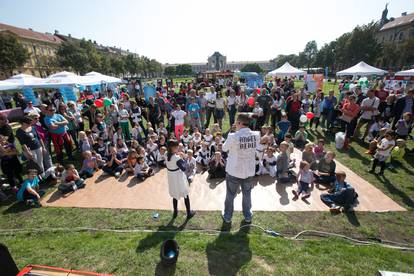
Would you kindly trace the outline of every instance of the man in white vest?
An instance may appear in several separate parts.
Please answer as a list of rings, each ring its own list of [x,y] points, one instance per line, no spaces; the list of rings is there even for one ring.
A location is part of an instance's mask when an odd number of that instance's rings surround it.
[[[260,142],[260,136],[259,132],[250,130],[249,125],[251,119],[249,115],[245,113],[240,113],[236,121],[237,132],[229,134],[223,146],[223,151],[229,152],[228,153],[226,168],[226,195],[223,219],[226,223],[231,223],[234,207],[234,198],[236,197],[239,186],[241,186],[242,194],[243,195],[242,202],[243,213],[246,223],[251,223],[252,218],[251,205],[251,200],[252,178],[255,174],[255,159],[256,149]]]

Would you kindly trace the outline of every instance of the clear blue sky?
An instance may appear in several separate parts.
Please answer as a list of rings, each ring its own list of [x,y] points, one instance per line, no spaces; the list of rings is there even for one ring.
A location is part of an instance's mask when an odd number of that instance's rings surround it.
[[[359,24],[363,24],[379,19],[386,2],[390,3],[388,17],[398,17],[403,11],[414,12],[414,0],[337,0],[329,1],[315,0],[311,1],[301,0],[237,0],[71,0],[64,1],[56,0],[0,0],[0,22],[42,32],[53,32],[58,29],[61,34],[70,34],[74,37],[92,39],[104,45],[120,47],[158,60],[163,63],[206,62],[208,56],[219,50],[230,61],[253,60],[268,60],[280,54],[299,53],[308,40],[316,40],[319,46],[334,39]]]

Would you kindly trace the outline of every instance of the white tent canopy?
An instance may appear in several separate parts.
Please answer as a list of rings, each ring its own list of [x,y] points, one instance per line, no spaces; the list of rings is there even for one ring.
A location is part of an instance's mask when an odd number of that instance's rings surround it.
[[[305,75],[306,72],[299,69],[289,64],[289,62],[285,62],[282,66],[268,73],[267,75],[272,76],[278,76],[282,77],[287,76],[300,76]]]
[[[100,82],[109,83],[121,83],[122,81],[121,79],[114,77],[102,74],[101,73],[92,71],[92,72],[87,73],[85,76],[92,77],[100,81]]]
[[[51,75],[35,85],[32,85],[32,87],[43,88],[56,88],[65,86],[84,85],[91,85],[100,84],[100,81],[92,77],[86,76],[80,76],[75,74],[75,73],[64,71]]]
[[[414,76],[414,69],[409,69],[411,70],[406,70],[397,72],[395,75],[396,76]]]
[[[0,81],[0,90],[9,90],[18,89],[19,87],[19,85],[15,83],[7,81]]]
[[[7,81],[13,83],[14,83],[20,87],[34,85],[39,83],[44,80],[43,79],[26,74],[19,74],[15,75],[6,80]]]
[[[379,75],[383,75],[387,73],[387,71],[371,66],[366,63],[362,61],[357,64],[347,69],[340,71],[335,74],[338,76],[355,76],[359,75],[360,76]]]

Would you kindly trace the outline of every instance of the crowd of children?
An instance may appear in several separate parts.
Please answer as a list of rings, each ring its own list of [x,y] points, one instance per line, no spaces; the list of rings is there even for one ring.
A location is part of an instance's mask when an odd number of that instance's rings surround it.
[[[84,180],[91,177],[99,170],[106,174],[117,178],[125,172],[142,181],[151,176],[166,165],[167,141],[173,139],[178,141],[177,152],[185,162],[185,174],[190,184],[197,173],[207,172],[210,179],[225,177],[227,154],[221,149],[227,133],[221,130],[226,110],[234,123],[235,112],[251,112],[250,128],[260,130],[261,139],[256,152],[256,175],[268,175],[275,178],[280,182],[298,182],[298,188],[292,191],[295,199],[309,197],[313,183],[319,183],[333,187],[336,180],[335,152],[325,152],[323,139],[310,143],[306,128],[318,127],[320,118],[323,130],[332,129],[338,121],[346,124],[347,132],[354,133],[367,121],[366,116],[374,118],[367,129],[369,144],[368,153],[373,155],[372,172],[380,165],[380,174],[384,173],[387,162],[391,168],[399,165],[405,153],[405,146],[413,125],[413,112],[401,112],[400,117],[391,124],[390,116],[398,116],[387,109],[388,101],[384,102],[383,109],[378,111],[376,97],[370,90],[367,99],[361,96],[360,91],[356,90],[356,95],[341,92],[343,98],[338,102],[332,91],[326,96],[319,90],[313,97],[304,90],[298,91],[286,83],[280,83],[270,84],[250,95],[254,100],[253,104],[248,103],[244,90],[239,87],[227,87],[226,98],[222,97],[222,88],[215,86],[194,90],[191,85],[180,87],[179,94],[160,88],[155,97],[150,97],[147,102],[139,95],[133,102],[127,93],[116,96],[109,90],[107,97],[112,103],[98,109],[93,102],[84,102],[81,111],[78,104],[70,102],[66,105],[59,97],[52,103],[41,105],[40,112],[27,114],[31,119],[25,119],[33,125],[34,139],[42,139],[43,152],[52,153],[51,142],[59,163],[67,165],[53,167],[53,178],[61,178],[59,190],[63,192],[73,191],[85,186]],[[19,187],[17,183],[28,183],[20,187],[18,198],[22,200],[37,198],[36,188],[39,180],[28,174],[28,180],[16,179],[22,175],[22,168],[15,145],[5,136],[0,136],[0,150],[2,170],[12,182],[12,186]],[[337,114],[341,110],[340,106],[348,106],[356,103],[361,106],[361,118],[347,118],[344,107],[342,116]],[[82,157],[79,172],[73,163],[71,139]],[[313,117],[307,126],[299,123],[299,115],[312,111]],[[301,160],[295,160],[292,154],[295,147],[303,152]],[[71,162],[63,162],[63,148]],[[299,165],[299,174],[292,173],[297,161]],[[407,95],[407,103],[412,97],[414,92],[410,90]],[[90,128],[85,128],[84,117],[88,119]],[[235,126],[231,124],[229,132],[235,131]],[[49,167],[37,172],[44,174]],[[272,126],[267,125],[270,117]],[[214,123],[209,123],[213,115]],[[370,99],[373,103],[367,104]]]

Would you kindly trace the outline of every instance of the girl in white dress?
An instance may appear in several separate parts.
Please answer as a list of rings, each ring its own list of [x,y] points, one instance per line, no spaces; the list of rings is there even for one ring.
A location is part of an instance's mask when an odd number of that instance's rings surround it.
[[[178,147],[179,143],[174,140],[169,140],[168,145],[166,165],[169,189],[169,193],[173,200],[173,206],[174,210],[173,214],[173,218],[176,218],[178,213],[178,200],[183,196],[187,213],[187,220],[191,219],[195,214],[195,212],[191,210],[190,206],[189,191],[189,186],[187,178],[185,173],[186,169],[185,163],[186,163],[178,153]]]

